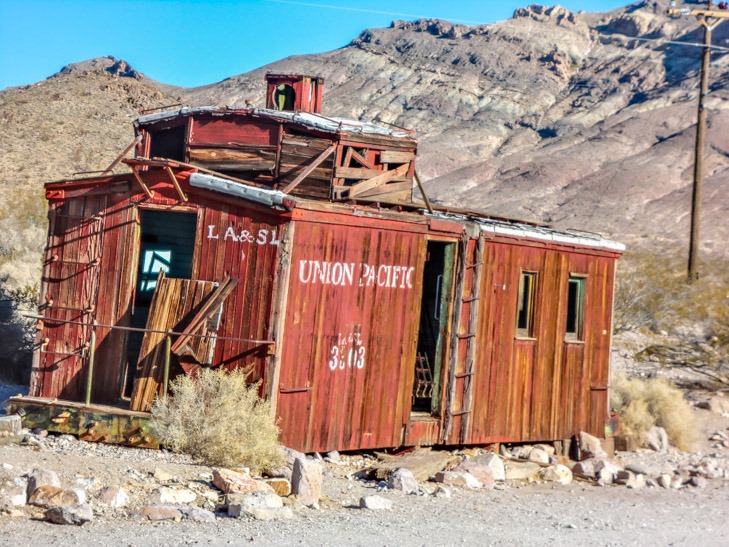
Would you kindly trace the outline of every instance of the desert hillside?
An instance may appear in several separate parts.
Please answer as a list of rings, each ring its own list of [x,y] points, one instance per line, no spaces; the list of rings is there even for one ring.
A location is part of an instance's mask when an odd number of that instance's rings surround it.
[[[326,79],[324,113],[415,128],[420,139],[419,170],[433,199],[439,203],[549,222],[558,227],[601,232],[636,247],[649,245],[659,249],[687,245],[700,48],[673,43],[696,43],[702,39],[693,18],[670,19],[665,13],[668,1],[637,3],[609,13],[574,13],[559,7],[531,6],[517,10],[511,19],[485,26],[464,26],[436,20],[396,21],[388,28],[365,30],[346,47],[326,53],[287,58],[249,73],[197,88],[185,89],[157,83],[120,60],[104,57],[70,65],[40,83],[0,91],[0,226],[7,235],[0,244],[0,276],[8,288],[32,286],[39,277],[38,258],[44,241],[42,183],[79,172],[103,169],[134,138],[131,123],[141,109],[180,103],[242,106],[248,97],[262,105],[264,72],[297,72],[321,75]],[[716,50],[712,59],[702,247],[710,255],[725,257],[729,250],[723,242],[729,237],[729,194],[725,191],[729,165],[729,145],[723,137],[729,131],[729,58],[725,50]],[[729,22],[714,31],[714,44],[729,46]]]

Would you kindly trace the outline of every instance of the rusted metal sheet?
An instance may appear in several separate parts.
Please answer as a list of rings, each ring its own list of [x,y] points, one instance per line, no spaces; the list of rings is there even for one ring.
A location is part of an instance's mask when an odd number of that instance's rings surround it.
[[[418,315],[425,240],[417,234],[378,229],[375,221],[370,228],[346,228],[341,226],[301,221],[296,223],[292,255],[286,327],[279,384],[278,411],[282,426],[282,443],[308,451],[342,450],[396,446],[402,443],[404,427],[408,422],[413,381],[417,322],[412,319]]]
[[[159,442],[155,437],[149,425],[149,414],[122,410],[118,408],[98,405],[87,405],[66,401],[60,402],[52,399],[31,397],[14,397],[7,400],[6,409],[10,415],[21,411],[23,428],[40,428],[55,433],[76,435],[82,440],[147,448],[159,448]]]

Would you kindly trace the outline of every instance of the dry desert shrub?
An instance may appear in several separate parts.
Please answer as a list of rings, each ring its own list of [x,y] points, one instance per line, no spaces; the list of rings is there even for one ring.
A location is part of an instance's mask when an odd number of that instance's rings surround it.
[[[628,377],[624,375],[615,375],[611,384],[611,407],[621,413],[621,422],[626,433],[633,434],[641,438],[653,425],[665,428],[670,442],[682,450],[689,450],[696,440],[695,422],[690,405],[684,400],[682,391],[672,385],[664,379],[650,379],[646,380]]]
[[[281,454],[278,448],[278,429],[269,403],[259,398],[257,384],[248,385],[246,374],[239,370],[228,372],[222,369],[205,369],[194,378],[183,375],[177,377],[170,384],[172,396],[157,399],[153,405],[151,425],[160,442],[175,451],[188,454],[200,462],[224,467],[243,466],[256,470],[268,467],[277,467],[281,462]]]

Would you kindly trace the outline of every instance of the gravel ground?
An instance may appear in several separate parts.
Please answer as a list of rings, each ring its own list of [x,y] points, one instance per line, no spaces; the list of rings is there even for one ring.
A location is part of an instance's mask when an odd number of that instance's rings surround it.
[[[221,513],[214,523],[136,521],[130,515],[134,508],[147,504],[150,493],[162,484],[153,474],[160,469],[174,477],[167,482],[196,491],[201,497],[217,492],[210,482],[211,467],[195,465],[186,457],[165,452],[82,442],[66,436],[33,437],[32,445],[0,445],[0,466],[16,477],[38,466],[57,471],[64,485],[85,487],[95,511],[95,520],[81,527],[54,525],[43,520],[42,511],[28,506],[19,517],[0,516],[0,545],[95,545],[99,546],[212,545],[426,545],[430,546],[451,545],[729,545],[729,478],[708,480],[708,487],[675,489],[649,488],[633,490],[620,486],[599,487],[582,481],[567,485],[509,482],[496,488],[475,491],[452,487],[452,498],[437,498],[432,495],[406,495],[395,491],[377,492],[373,483],[354,479],[351,475],[370,461],[371,455],[343,456],[344,465],[324,463],[324,491],[319,510],[300,508],[291,520],[272,522],[228,518]],[[729,428],[729,418],[698,409],[696,413],[704,440],[694,453],[657,454],[649,451],[618,454],[625,463],[634,462],[659,469],[712,458],[723,468],[729,468],[729,449],[708,441],[710,432]],[[118,510],[106,509],[94,500],[94,493],[106,485],[122,485],[131,497],[130,508]],[[360,496],[376,494],[394,501],[393,511],[370,511],[357,508]],[[0,390],[0,398],[18,392],[17,385]],[[433,492],[436,485],[422,482],[423,490]]]

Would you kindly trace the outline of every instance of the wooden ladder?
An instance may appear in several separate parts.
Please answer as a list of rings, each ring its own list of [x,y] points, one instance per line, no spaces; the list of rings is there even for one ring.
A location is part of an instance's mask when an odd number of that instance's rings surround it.
[[[460,274],[457,281],[456,294],[460,296],[456,300],[454,313],[455,321],[451,342],[451,354],[449,366],[449,381],[447,401],[446,423],[443,429],[442,439],[446,441],[451,435],[454,417],[462,416],[459,438],[459,442],[463,442],[470,425],[470,415],[472,411],[472,380],[476,355],[477,341],[477,329],[482,266],[484,255],[484,236],[480,234],[476,242],[476,247],[470,262],[468,255],[468,237],[464,236],[461,243],[461,250],[459,258],[459,266]],[[466,343],[466,358],[464,372],[457,374],[456,370],[458,363],[459,350],[462,343]],[[461,403],[460,410],[456,410],[456,386],[457,380],[463,378],[463,387],[460,399]],[[467,270],[473,270],[472,275],[471,291],[469,295],[464,295],[464,286]],[[465,304],[469,305],[469,314],[466,332],[461,332],[463,324],[461,319],[463,308]]]

